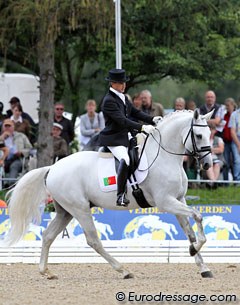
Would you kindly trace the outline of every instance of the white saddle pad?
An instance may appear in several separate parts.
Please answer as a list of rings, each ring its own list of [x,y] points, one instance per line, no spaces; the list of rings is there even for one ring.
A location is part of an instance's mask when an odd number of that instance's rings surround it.
[[[117,176],[115,166],[115,161],[114,157],[106,158],[99,157],[98,160],[98,176],[100,187],[103,192],[108,192],[117,190]],[[137,178],[137,183],[139,184],[144,181],[147,176],[148,172],[148,167],[147,158],[145,152],[144,152],[137,170],[135,172],[136,180]],[[128,180],[128,187],[132,186],[131,185]],[[132,176],[131,179],[133,181]],[[134,182],[131,184],[135,184]]]

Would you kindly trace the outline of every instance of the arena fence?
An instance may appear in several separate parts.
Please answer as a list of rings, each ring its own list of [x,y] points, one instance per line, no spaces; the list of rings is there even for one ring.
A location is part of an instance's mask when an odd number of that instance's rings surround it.
[[[103,245],[108,252],[121,262],[126,263],[195,263],[194,258],[189,256],[189,245],[188,241],[170,241],[150,241],[143,244],[130,241],[103,241]],[[51,248],[49,256],[49,263],[106,263],[106,261],[92,249],[83,242],[69,242],[55,241]],[[202,248],[201,253],[205,262],[212,263],[240,263],[240,240],[232,241],[210,241]],[[35,241],[33,242],[21,242],[17,245],[13,247],[0,246],[0,263],[39,263],[41,247],[41,241]]]

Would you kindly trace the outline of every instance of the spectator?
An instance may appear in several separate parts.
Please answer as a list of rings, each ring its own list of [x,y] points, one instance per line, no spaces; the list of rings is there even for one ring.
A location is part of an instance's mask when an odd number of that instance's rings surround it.
[[[135,107],[136,108],[140,110],[142,109],[142,103],[141,94],[139,93],[135,93],[137,94],[134,94],[132,98],[132,102]]]
[[[189,100],[186,104],[186,109],[188,110],[192,110],[193,112],[196,108],[196,104],[194,100]]]
[[[208,120],[208,124],[215,124],[215,126],[219,124],[219,118],[217,121],[215,120],[217,112],[220,107],[220,105],[216,103],[216,96],[214,91],[213,91],[210,90],[205,93],[205,104],[201,106],[200,105],[199,111],[200,109],[200,114],[204,115],[209,112],[213,110],[215,110],[214,111],[210,120]]]
[[[80,137],[80,142],[83,149],[93,137],[98,134],[104,128],[105,124],[104,120],[103,115],[102,113],[97,113],[96,110],[96,104],[95,100],[89,99],[91,100],[88,100],[85,107],[87,112],[83,115],[81,116],[80,125],[81,136]]]
[[[1,127],[3,120],[7,118],[8,117],[4,114],[3,113],[4,105],[1,101],[0,103],[0,127]]]
[[[0,167],[4,167],[4,164],[7,157],[9,153],[9,149],[5,146],[4,140],[0,140]]]
[[[207,178],[210,180],[215,181],[219,179],[220,173],[221,170],[224,164],[224,159],[223,155],[224,149],[224,143],[221,137],[217,136],[216,133],[216,127],[214,124],[210,124],[211,135],[210,136],[211,150],[213,162],[213,166],[209,168],[206,172]],[[213,182],[213,183],[206,184],[211,187],[215,187],[217,184]]]
[[[233,177],[235,181],[240,181],[240,108],[231,113],[229,124],[228,123],[229,128],[231,128],[232,145],[233,161]]]
[[[179,97],[175,100],[174,105],[174,111],[180,110],[184,110],[186,106],[186,103],[184,99],[185,98]]]
[[[23,161],[23,157],[28,157],[29,155],[30,150],[32,146],[27,137],[22,133],[14,131],[14,125],[13,121],[9,119],[5,119],[3,123],[1,137],[0,135],[0,140],[4,142],[5,146],[9,149],[9,153],[5,161],[4,168],[6,173],[9,173],[9,178],[16,179],[21,171],[22,171]],[[10,185],[16,182],[14,181],[10,181]]]
[[[28,113],[22,111],[22,118],[28,121],[30,125],[31,128],[30,129],[31,134],[30,135],[30,140],[32,144],[36,142],[37,134],[37,127],[35,123],[31,117]],[[10,118],[13,114],[12,109],[17,105],[21,105],[20,100],[18,97],[12,97],[9,102],[10,103],[11,109],[7,110],[7,117]]]
[[[54,122],[59,124],[62,125],[63,129],[61,133],[61,137],[64,138],[68,145],[73,141],[74,137],[74,129],[72,124],[71,121],[63,116],[64,109],[64,105],[61,103],[56,103],[54,106]]]
[[[57,123],[53,123],[52,133],[53,139],[53,144],[54,158],[54,162],[55,162],[67,156],[68,154],[68,147],[66,141],[60,136],[63,129],[62,125],[61,125]]]
[[[10,118],[14,123],[14,130],[20,132],[24,133],[28,138],[30,141],[30,122],[25,119],[23,119],[22,114],[22,107],[20,104],[16,104],[13,108],[12,110],[13,114]]]
[[[223,130],[224,151],[225,167],[224,165],[223,172],[223,176],[224,180],[228,180],[229,172],[230,169],[232,169],[232,175],[233,173],[233,158],[232,143],[231,128],[229,127],[229,123],[231,115],[236,109],[236,104],[234,99],[232,98],[227,98],[225,101],[226,111],[227,111],[225,115],[224,114],[224,119],[226,123]]]
[[[163,106],[159,103],[153,103],[152,98],[151,92],[148,90],[143,90],[140,94],[140,95],[142,102],[142,111],[151,116],[164,116],[164,111]]]

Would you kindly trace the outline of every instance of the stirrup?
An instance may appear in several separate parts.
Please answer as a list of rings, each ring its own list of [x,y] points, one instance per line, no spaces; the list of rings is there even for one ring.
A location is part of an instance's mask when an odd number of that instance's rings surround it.
[[[126,207],[127,207],[130,202],[127,198],[125,193],[121,194],[118,195],[116,203],[117,203],[117,206]]]

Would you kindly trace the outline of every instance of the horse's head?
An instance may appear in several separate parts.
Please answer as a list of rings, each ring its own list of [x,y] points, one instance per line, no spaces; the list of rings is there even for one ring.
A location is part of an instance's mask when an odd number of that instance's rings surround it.
[[[200,110],[196,109],[193,114],[193,120],[192,118],[191,128],[190,128],[184,141],[185,148],[195,157],[199,160],[202,167],[205,170],[212,166],[211,148],[210,143],[210,130],[207,124],[207,121],[211,118],[213,111],[210,112],[205,115],[200,115],[199,111]]]

